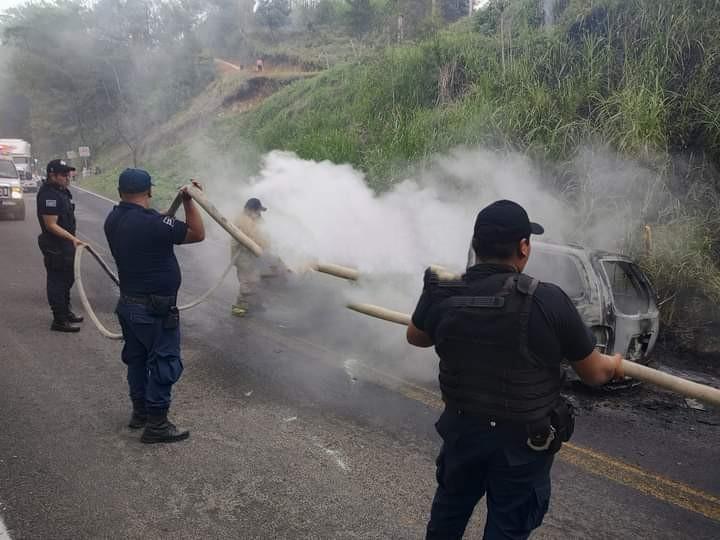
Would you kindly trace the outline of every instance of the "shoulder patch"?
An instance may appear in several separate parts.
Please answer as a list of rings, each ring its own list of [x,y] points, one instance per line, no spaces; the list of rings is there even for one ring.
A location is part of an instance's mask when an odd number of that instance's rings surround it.
[[[57,207],[57,200],[51,199],[46,199],[45,204],[46,207]]]
[[[175,221],[175,219],[169,216],[165,216],[161,221],[170,227],[174,227]]]

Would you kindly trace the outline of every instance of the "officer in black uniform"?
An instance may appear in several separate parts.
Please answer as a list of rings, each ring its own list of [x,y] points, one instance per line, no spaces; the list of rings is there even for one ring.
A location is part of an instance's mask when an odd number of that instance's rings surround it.
[[[64,161],[58,159],[50,161],[47,165],[47,181],[40,187],[36,198],[38,219],[42,231],[38,238],[38,242],[47,272],[47,298],[53,314],[51,330],[65,332],[77,332],[81,329],[73,324],[82,322],[83,318],[73,313],[70,304],[70,291],[74,282],[73,262],[76,246],[83,244],[75,235],[76,231],[75,206],[72,200],[72,194],[68,189],[70,172],[76,170]]]
[[[594,349],[594,339],[567,295],[558,286],[540,282],[522,273],[531,252],[530,235],[544,233],[542,226],[531,222],[523,207],[504,199],[485,208],[477,215],[472,244],[478,260],[458,281],[443,281],[430,271],[426,271],[424,289],[407,331],[408,342],[419,347],[434,346],[440,358],[439,380],[445,409],[435,427],[444,441],[437,462],[437,488],[427,529],[427,539],[461,539],[476,503],[487,493],[487,517],[484,539],[524,539],[541,524],[550,500],[550,472],[554,454],[571,435],[574,424],[571,406],[560,396],[563,358],[568,361],[584,382],[597,385],[622,376],[621,356],[607,356]]]
[[[149,208],[152,194],[150,174],[141,169],[127,169],[120,175],[118,188],[121,201],[111,212],[105,221],[105,233],[118,269],[121,296],[116,310],[121,326],[124,340],[122,359],[128,370],[127,377],[133,409],[129,427],[135,429],[146,427],[140,440],[145,443],[175,442],[188,438],[189,432],[178,428],[168,420],[172,385],[178,381],[183,371],[180,349],[179,313],[176,304],[177,292],[181,283],[181,273],[174,251],[174,245],[201,242],[204,238],[204,226],[199,210],[184,190],[183,204],[187,223],[180,221]]]

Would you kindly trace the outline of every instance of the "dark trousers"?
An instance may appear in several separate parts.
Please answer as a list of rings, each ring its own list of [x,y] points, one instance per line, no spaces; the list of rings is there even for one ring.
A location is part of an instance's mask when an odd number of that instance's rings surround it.
[[[119,301],[116,310],[121,326],[124,342],[121,358],[127,366],[127,377],[130,397],[134,404],[144,401],[148,414],[161,414],[170,407],[172,385],[178,381],[182,373],[183,369],[180,353],[180,331],[179,326],[173,329],[164,328],[163,318],[150,315],[146,306]]]
[[[70,311],[70,291],[74,283],[74,271],[73,266],[75,250],[66,247],[58,248],[45,246],[41,241],[41,251],[43,254],[44,263],[47,273],[47,298],[55,320],[61,321],[67,319]]]
[[[427,540],[454,540],[462,538],[469,519],[476,505],[483,496],[487,494],[487,519],[483,538],[487,540],[506,539],[519,540],[528,538],[532,530],[540,526],[549,504],[551,488],[550,473],[554,455],[531,450],[525,443],[527,436],[520,431],[499,426],[494,428],[466,416],[459,417],[456,412],[445,411],[436,425],[444,443],[437,459],[437,489],[432,503],[431,516],[427,529]]]

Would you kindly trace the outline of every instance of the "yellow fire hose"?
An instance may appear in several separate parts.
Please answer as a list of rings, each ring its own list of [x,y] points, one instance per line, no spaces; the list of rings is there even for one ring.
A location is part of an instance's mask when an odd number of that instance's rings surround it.
[[[101,334],[109,339],[118,340],[122,339],[122,334],[113,332],[106,328],[98,318],[88,299],[82,279],[82,260],[83,252],[87,249],[105,272],[111,278],[115,284],[119,286],[119,280],[112,270],[97,252],[90,246],[81,245],[76,250],[74,262],[74,274],[79,297],[86,312]],[[219,212],[214,205],[208,201],[202,191],[192,186],[188,186],[187,191],[195,201],[201,207],[224,229],[235,239],[257,256],[262,255],[262,248],[223,216]],[[177,308],[181,311],[191,309],[204,301],[220,286],[231,270],[236,260],[242,252],[238,251],[228,265],[217,282],[198,298]],[[167,215],[174,215],[182,201],[182,195],[178,194],[171,205]]]
[[[625,375],[637,380],[652,384],[681,395],[699,400],[711,405],[720,406],[720,389],[697,383],[624,359],[622,365]],[[368,316],[403,325],[409,325],[411,318],[408,314],[391,310],[370,304],[351,303],[346,306],[352,310]],[[451,274],[446,271],[441,275],[445,279],[458,279],[459,276]],[[341,267],[339,271],[333,275],[340,277],[351,269]]]
[[[720,406],[720,390],[659,371],[628,360],[623,360],[623,369],[626,375],[688,397],[697,399],[712,405]],[[84,308],[100,332],[109,339],[122,339],[122,335],[110,331],[100,322],[90,304],[82,282],[81,267],[83,250],[87,249],[117,286],[119,281],[110,268],[90,246],[80,246],[76,251],[74,263],[74,272],[79,295]],[[258,257],[263,254],[262,248],[222,215],[213,204],[209,202],[202,191],[192,186],[187,186],[187,192],[201,208],[205,210],[228,234]],[[410,315],[369,304],[350,303],[346,306],[352,310],[372,317],[407,326],[410,322]],[[358,270],[340,265],[324,263],[318,263],[313,266],[314,270],[346,280],[356,281],[361,277]],[[234,257],[217,283],[197,299],[179,308],[181,310],[189,309],[199,304],[212,294],[226,277],[233,265]],[[179,193],[168,210],[168,215],[174,215],[183,200]],[[435,271],[441,273],[442,279],[456,279],[460,276],[449,273],[442,267],[432,267]]]

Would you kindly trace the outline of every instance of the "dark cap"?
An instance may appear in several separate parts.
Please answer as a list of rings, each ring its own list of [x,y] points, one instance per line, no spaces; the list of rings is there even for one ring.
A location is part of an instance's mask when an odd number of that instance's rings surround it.
[[[247,210],[259,211],[263,212],[268,209],[262,205],[261,201],[257,198],[249,198],[245,204],[244,208]]]
[[[152,185],[150,174],[146,170],[127,168],[119,175],[118,188],[119,192],[128,194],[141,193],[148,191]]]
[[[70,166],[64,160],[56,159],[49,162],[46,169],[47,174],[54,173],[68,173],[76,170],[74,167]]]
[[[530,221],[527,213],[522,206],[512,201],[506,200],[499,200],[481,210],[476,219],[474,230],[474,239],[481,242],[508,243],[526,238],[529,239],[531,234],[540,235],[544,233],[544,228],[540,225]]]

